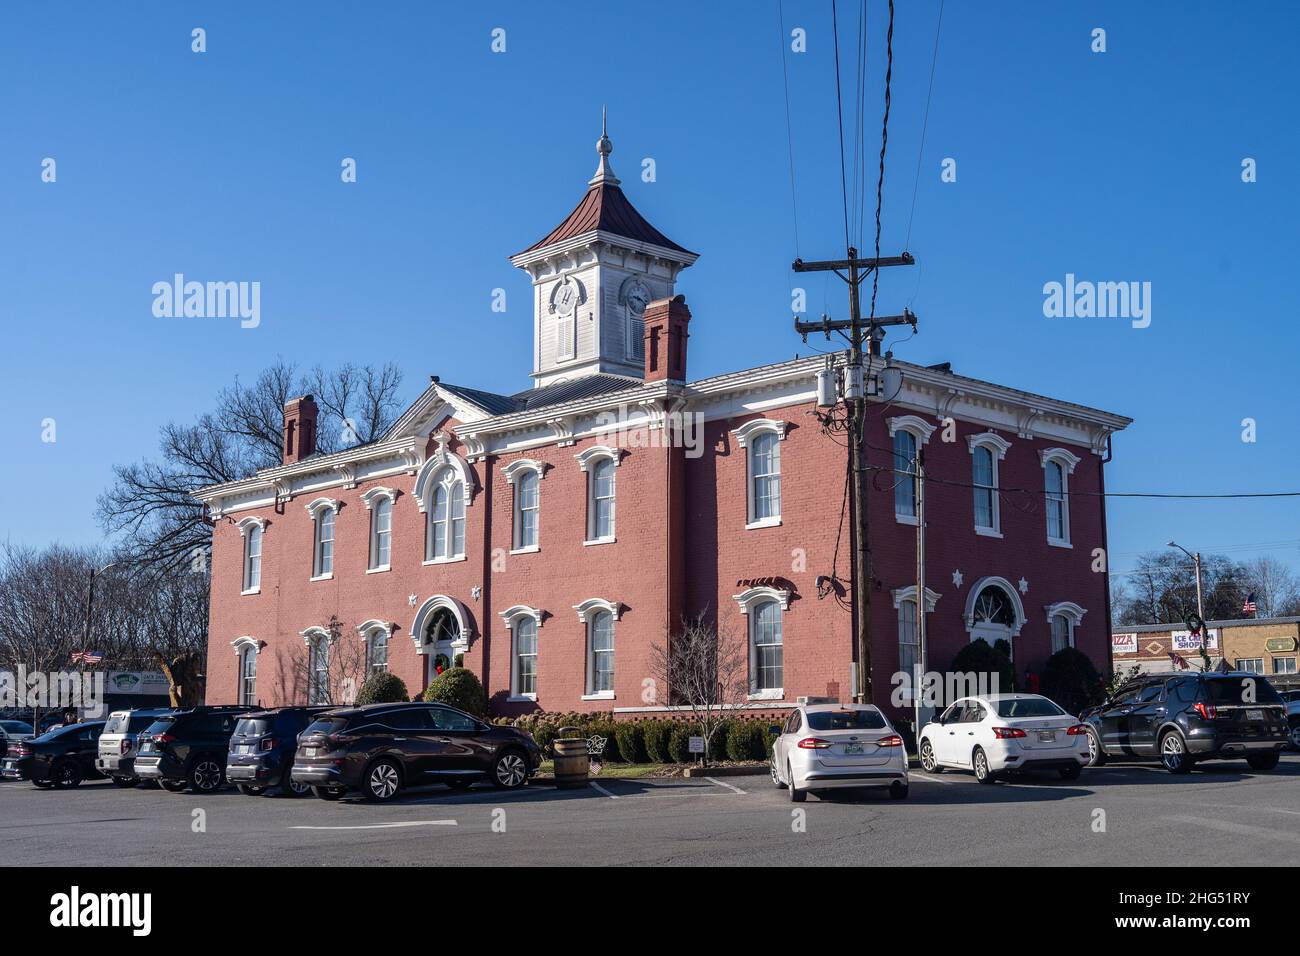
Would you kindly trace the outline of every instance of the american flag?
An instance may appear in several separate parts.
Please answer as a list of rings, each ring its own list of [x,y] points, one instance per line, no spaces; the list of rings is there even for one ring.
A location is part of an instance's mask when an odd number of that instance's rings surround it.
[[[1257,612],[1256,593],[1250,592],[1243,603],[1242,612],[1250,614],[1256,614]]]
[[[1189,669],[1190,665],[1185,658],[1172,651],[1169,652],[1169,657],[1176,670],[1183,670]]]
[[[105,655],[99,651],[91,651],[81,650],[72,652],[71,658],[73,663],[79,663],[93,665],[101,663]]]

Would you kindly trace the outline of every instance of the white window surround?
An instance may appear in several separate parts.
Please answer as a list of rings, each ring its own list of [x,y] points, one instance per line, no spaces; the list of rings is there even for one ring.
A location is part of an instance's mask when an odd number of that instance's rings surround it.
[[[332,645],[334,641],[328,629],[318,626],[311,626],[299,632],[304,640],[304,644],[310,648],[314,641],[322,637],[326,638]]]
[[[498,613],[506,626],[512,628],[517,619],[524,617],[531,617],[540,628],[543,624],[544,614],[542,610],[523,605],[516,605]]]
[[[434,595],[421,604],[413,619],[410,634],[418,654],[427,655],[435,652],[432,645],[422,644],[423,636],[432,615],[439,609],[447,609],[458,624],[459,640],[451,642],[453,650],[463,652],[468,649],[472,635],[470,627],[472,621],[464,605],[456,599],[446,595]]]
[[[791,593],[789,590],[774,588],[766,586],[759,586],[750,588],[732,597],[737,603],[742,614],[748,615],[753,607],[768,600],[774,600],[778,602],[782,611],[788,610]]]
[[[513,485],[524,472],[535,472],[539,479],[544,479],[546,470],[552,467],[550,463],[532,459],[522,458],[514,461],[502,469],[502,473],[509,484]]]
[[[891,439],[900,430],[905,430],[911,432],[921,444],[926,444],[938,426],[934,425],[915,415],[904,415],[885,419]]]
[[[989,449],[992,467],[991,526],[985,527],[975,523],[975,532],[979,535],[999,538],[1003,537],[1000,524],[1000,473],[999,462],[1004,460],[1011,443],[994,432],[986,432],[968,435],[967,440],[969,451],[973,459],[978,448],[985,448]]]
[[[336,521],[341,503],[340,500],[326,497],[318,497],[304,507],[313,521],[313,549],[312,560],[313,570],[315,570],[319,556],[320,541],[318,524],[325,510],[333,510]],[[332,571],[312,575],[308,580],[312,581],[323,581],[333,579],[334,575]]]
[[[1017,588],[1004,578],[997,576],[985,576],[976,581],[969,590],[963,614],[963,619],[966,630],[970,633],[974,628],[975,604],[980,594],[989,586],[996,586],[1006,594],[1016,619],[1011,627],[1011,637],[1018,637],[1026,619],[1024,608]]]
[[[509,554],[526,554],[540,552],[540,481],[544,479],[547,468],[551,467],[549,463],[524,458],[515,460],[503,469],[503,473],[509,485],[516,486],[527,474],[535,475],[538,483],[536,487],[536,503],[532,509],[536,523],[534,527],[535,544],[519,544],[521,533],[520,520],[521,522],[520,489],[516,487],[512,509],[511,548]]]
[[[763,418],[749,421],[731,431],[740,449],[747,449],[750,437],[761,432],[774,432],[780,440],[784,440],[790,423],[785,421]]]
[[[611,700],[616,699],[614,691],[592,691],[592,639],[590,626],[597,614],[603,612],[609,614],[614,622],[619,622],[623,608],[621,603],[598,598],[593,598],[572,606],[577,613],[579,622],[583,624],[586,632],[584,639],[587,663],[585,668],[586,674],[585,688],[587,692],[582,695],[581,700]]]
[[[396,500],[400,493],[400,490],[382,486],[378,486],[370,489],[361,495],[361,500],[368,510],[373,510],[378,501],[385,498],[395,504]]]
[[[1076,603],[1068,601],[1062,601],[1044,606],[1048,623],[1057,615],[1063,615],[1069,619],[1074,627],[1081,626],[1082,618],[1088,611]]]
[[[598,598],[592,598],[573,606],[581,623],[587,623],[596,612],[603,611],[610,613],[616,622],[620,619],[623,607],[621,603]]]
[[[340,500],[326,497],[319,497],[303,507],[314,518],[318,517],[320,512],[326,508],[330,508],[337,511],[341,504]]]
[[[597,461],[604,459],[608,459],[612,461],[615,467],[619,466],[625,450],[603,445],[596,445],[588,448],[574,456],[582,471],[589,473]]]
[[[263,518],[258,516],[250,516],[244,518],[238,522],[237,526],[240,530],[241,536],[246,536],[250,527],[255,526],[264,531],[266,526],[270,523]]]
[[[516,684],[517,676],[517,654],[515,646],[515,630],[521,620],[530,619],[534,622],[539,632],[538,640],[540,652],[540,630],[543,624],[543,614],[541,610],[524,605],[516,605],[499,613],[511,636],[510,662],[511,672],[511,692],[510,701],[536,701],[537,697],[536,693],[518,693]]]
[[[237,524],[243,543],[241,565],[241,595],[254,595],[260,593],[260,587],[261,567],[259,563],[258,584],[251,587],[242,587],[248,581],[249,571],[248,536],[251,529],[255,527],[263,534],[263,552],[265,527],[270,523],[258,516],[250,516],[242,519]],[[262,560],[262,553],[259,553],[259,562]]]
[[[265,643],[249,636],[242,636],[230,642],[237,658],[241,655],[243,650],[247,647],[251,647],[256,654],[260,654],[260,650],[266,646]]]
[[[464,503],[467,508],[472,505],[477,485],[476,473],[464,458],[442,447],[438,453],[428,459],[422,466],[417,476],[413,491],[420,514],[427,513],[431,505],[435,478],[446,468],[450,468],[462,483]]]
[[[396,622],[386,622],[375,619],[371,619],[355,627],[359,635],[364,641],[369,633],[375,630],[383,630],[390,639],[396,627]]]
[[[1044,509],[1047,526],[1047,539],[1050,546],[1072,548],[1071,536],[1069,479],[1081,459],[1065,448],[1054,447],[1040,450],[1039,455],[1044,474]],[[1064,535],[1059,538],[1051,533],[1051,513],[1046,504],[1047,496],[1046,483],[1048,466],[1053,463],[1057,464],[1061,469],[1062,485],[1061,491],[1062,499],[1062,520]]]
[[[905,587],[896,588],[891,591],[893,608],[898,609],[903,601],[916,601],[917,585],[910,585]],[[938,601],[942,595],[926,586],[925,592],[926,600],[926,613],[933,612]]]

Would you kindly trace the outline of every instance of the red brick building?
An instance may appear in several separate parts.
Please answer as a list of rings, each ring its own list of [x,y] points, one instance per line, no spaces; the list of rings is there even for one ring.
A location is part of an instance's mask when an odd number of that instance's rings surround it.
[[[433,381],[381,440],[332,455],[315,452],[316,403],[307,395],[286,405],[284,463],[244,480],[200,490],[214,524],[208,702],[339,702],[369,670],[387,668],[415,693],[457,656],[482,679],[497,714],[535,709],[637,712],[658,709],[650,649],[686,617],[702,613],[749,649],[751,702],[768,709],[810,694],[850,699],[855,645],[850,610],[832,593],[819,598],[818,579],[832,576],[849,589],[850,536],[844,501],[847,454],[842,435],[825,431],[817,415],[819,355],[690,382],[686,354],[692,317],[674,284],[696,256],[658,232],[632,207],[609,166],[610,140],[601,135],[597,173],[576,209],[548,236],[511,259],[534,283],[534,387],[509,396]],[[871,499],[873,676],[879,701],[886,701],[893,676],[914,653],[916,522],[911,457],[925,449],[928,646],[931,669],[943,670],[962,645],[976,637],[1009,640],[1018,672],[1037,672],[1054,647],[1074,644],[1107,669],[1110,636],[1107,576],[1097,554],[1106,544],[1103,472],[1112,434],[1130,422],[1121,416],[905,362],[903,389],[894,402],[870,404],[869,461],[880,469]]]

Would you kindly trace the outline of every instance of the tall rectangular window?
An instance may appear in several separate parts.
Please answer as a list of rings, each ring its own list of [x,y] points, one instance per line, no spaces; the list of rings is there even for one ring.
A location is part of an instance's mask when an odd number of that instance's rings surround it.
[[[975,527],[992,531],[997,530],[995,514],[995,479],[993,454],[990,448],[978,446],[973,449],[973,475]]]
[[[916,437],[910,432],[900,428],[893,437],[895,515],[914,519],[917,515],[916,498]]]
[[[751,521],[760,521],[780,518],[781,510],[780,440],[775,432],[767,431],[754,434],[750,440],[751,493],[753,506]]]
[[[1069,537],[1065,478],[1064,470],[1060,462],[1048,461],[1045,466],[1046,502],[1049,541],[1067,542]]]
[[[375,503],[371,515],[372,531],[371,536],[370,569],[380,569],[389,567],[391,558],[391,537],[392,499],[382,498]]]
[[[539,489],[539,475],[534,471],[526,471],[519,475],[515,488],[515,549],[533,548],[538,546]]]
[[[1069,618],[1063,614],[1056,614],[1051,619],[1051,652],[1055,653],[1067,647],[1073,646],[1072,631],[1072,626]]]
[[[589,626],[590,636],[589,679],[589,693],[613,693],[614,657],[614,624],[613,615],[607,611],[600,611],[594,615]]]
[[[249,525],[245,538],[245,556],[243,590],[250,591],[260,588],[260,581],[263,529],[258,525]]]
[[[595,462],[590,474],[590,532],[592,540],[604,540],[613,538],[615,533],[615,464],[611,459],[605,458]]]
[[[898,618],[899,671],[908,675],[909,681],[902,686],[914,689],[919,685],[919,676],[916,672],[916,667],[919,660],[919,647],[917,631],[917,603],[912,600],[902,600],[899,605]],[[909,693],[904,695],[905,700],[913,700],[913,695]]]
[[[775,691],[783,689],[783,642],[781,608],[777,601],[766,601],[755,606],[750,613],[750,621],[752,650],[751,685],[755,691]]]
[[[319,511],[315,523],[315,541],[313,576],[319,577],[332,574],[335,519],[335,512],[333,508],[326,507]]]
[[[515,659],[515,695],[536,696],[537,634],[537,624],[531,617],[520,617],[514,627]]]

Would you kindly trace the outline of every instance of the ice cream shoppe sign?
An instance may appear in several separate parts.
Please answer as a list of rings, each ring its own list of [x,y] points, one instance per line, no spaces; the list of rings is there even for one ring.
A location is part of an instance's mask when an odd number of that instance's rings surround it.
[[[1174,651],[1199,651],[1202,647],[1202,632],[1194,633],[1190,631],[1185,630],[1171,632],[1171,646]],[[1219,629],[1209,629],[1206,633],[1208,638],[1206,645],[1206,651],[1217,651],[1219,647]]]

